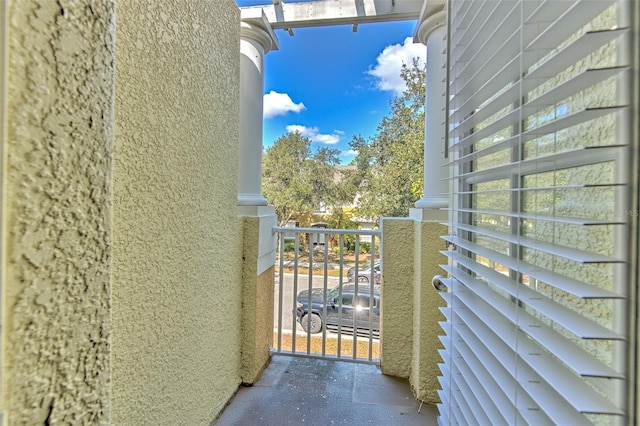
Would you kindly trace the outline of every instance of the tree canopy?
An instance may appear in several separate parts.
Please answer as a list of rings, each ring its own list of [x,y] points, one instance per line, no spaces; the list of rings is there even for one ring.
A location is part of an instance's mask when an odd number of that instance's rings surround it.
[[[290,220],[303,214],[315,212],[321,204],[332,205],[342,200],[343,195],[334,181],[335,166],[339,164],[339,150],[321,147],[312,152],[310,139],[302,136],[299,132],[284,135],[277,139],[273,145],[267,149],[263,158],[263,195],[274,205],[280,226],[285,224]]]
[[[411,65],[403,64],[401,74],[407,88],[404,93],[390,102],[390,112],[381,121],[377,128],[377,133],[368,140],[359,135],[353,137],[350,147],[359,153],[351,164],[354,168],[343,172],[343,179],[336,179],[340,151],[325,147],[312,150],[310,139],[303,136],[298,132],[282,135],[263,155],[263,194],[274,206],[281,226],[301,215],[314,213],[323,202],[326,206],[337,207],[352,204],[357,197],[357,209],[353,214],[361,217],[378,218],[384,216],[404,217],[423,195],[424,119],[425,85],[426,67],[420,66],[417,57]]]
[[[360,135],[354,136],[350,144],[351,148],[359,153],[353,162],[357,169],[349,173],[348,180],[352,186],[358,188],[360,215],[375,218],[385,216],[405,217],[411,208],[423,195],[424,126],[425,114],[424,110],[426,70],[415,58],[410,66],[403,64],[401,75],[407,86],[405,92],[390,103],[391,111],[378,125],[376,134],[367,141]]]

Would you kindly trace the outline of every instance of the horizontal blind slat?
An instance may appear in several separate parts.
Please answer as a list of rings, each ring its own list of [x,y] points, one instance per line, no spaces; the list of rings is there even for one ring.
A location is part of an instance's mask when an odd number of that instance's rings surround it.
[[[535,344],[524,336],[516,338],[521,332],[508,322],[502,321],[493,321],[489,324],[496,330],[494,331],[513,353],[517,353],[520,360],[545,381],[534,389],[539,392],[538,397],[546,397],[550,388],[560,395],[576,410],[583,413],[596,413],[622,415],[623,411],[614,405],[593,389],[585,386],[580,379],[552,358],[536,349]],[[477,316],[484,319],[496,315],[490,311],[501,304],[503,309],[499,310],[500,315],[509,314],[509,309],[505,305],[503,301],[499,301],[491,291],[485,291],[481,286],[469,287],[470,282],[465,283],[464,276],[461,281],[471,291],[458,293],[458,298]],[[563,410],[554,410],[555,416]],[[518,371],[522,372],[522,366],[518,366]],[[580,388],[581,392],[575,392],[575,388]],[[539,389],[546,388],[546,394]],[[558,399],[546,400],[549,403]],[[521,384],[526,387],[526,382]]]
[[[562,184],[551,186],[537,186],[513,188],[503,188],[480,190],[459,191],[457,190],[452,191],[451,194],[456,195],[484,195],[493,193],[524,192],[540,191],[559,190],[586,189],[623,187],[627,185],[626,183],[617,182],[615,183],[589,184],[590,183],[580,184],[568,184],[564,185]]]
[[[545,0],[528,16],[525,19],[525,24],[547,23],[551,24],[558,16],[562,16],[572,5],[572,3],[568,1]]]
[[[614,106],[594,108],[586,108],[576,112],[559,118],[524,132],[518,137],[514,137],[514,141],[520,143],[530,141],[538,137],[557,132],[613,113],[620,112],[628,107],[623,106]],[[456,150],[460,151],[480,141],[487,136],[492,134],[487,132],[472,133],[453,144],[449,148],[450,151]],[[507,141],[501,141],[497,142],[507,145]]]
[[[478,364],[474,355],[470,350],[458,349],[461,356],[457,364],[460,368],[461,372],[465,377],[465,381],[469,386],[471,394],[479,401],[480,408],[482,409],[483,419],[479,419],[480,424],[490,424],[493,426],[501,424],[506,426],[510,423],[502,416],[502,411],[493,403],[498,396],[505,396],[500,392],[490,392],[494,389],[498,390],[498,387],[490,382],[490,378],[484,369],[477,369]],[[479,377],[484,377],[484,382],[480,381]],[[477,367],[473,369],[470,365]],[[506,397],[504,401],[499,401],[504,404]]]
[[[481,317],[471,310],[461,310],[458,315],[463,318],[466,326],[474,332],[472,336],[467,335],[467,343],[475,340],[476,344],[470,346],[475,353],[481,354],[483,363],[490,375],[498,380],[503,392],[511,399],[511,405],[517,409],[519,414],[525,418],[526,424],[549,424],[551,419],[540,409],[545,408],[554,412],[559,411],[572,418],[572,422],[560,424],[583,424],[585,420],[577,411],[562,398],[556,398],[550,407],[540,407],[540,403],[525,389],[524,384],[517,380],[519,372],[524,365],[516,361],[515,353],[509,347],[487,324],[483,322]],[[548,389],[548,393],[554,395],[555,391]],[[464,335],[464,331],[460,330],[459,334]],[[507,405],[504,410],[510,410]]]
[[[566,276],[528,263],[496,252],[463,239],[455,237],[451,237],[445,236],[444,239],[454,245],[493,260],[508,267],[513,271],[528,275],[531,277],[544,282],[558,289],[566,292],[580,298],[589,299],[623,299],[624,295],[593,286]]]
[[[539,86],[543,82],[556,77],[559,73],[608,43],[620,37],[629,31],[625,28],[586,32],[579,37],[559,52],[523,76],[523,91],[528,92]]]
[[[467,42],[461,40],[454,48],[452,57],[453,61],[462,65],[455,70],[453,77],[467,83],[479,77],[478,72],[483,69],[499,69],[506,64],[505,56],[500,56],[499,52],[509,52],[512,56],[518,54],[520,46],[518,22],[516,18],[520,12],[516,4],[510,12],[505,14],[493,13],[490,25],[491,36],[481,39],[475,38]],[[491,7],[499,9],[496,4],[492,2]],[[480,10],[488,11],[488,7]],[[470,27],[473,32],[476,28]]]
[[[452,20],[459,29],[464,33],[465,29],[469,28],[471,22],[476,15],[478,10],[483,4],[483,2],[479,1],[475,1],[470,3],[466,9],[461,7],[459,8],[454,8],[452,11]],[[457,36],[460,37],[460,33],[457,33]],[[487,1],[485,0],[484,3],[487,3]]]
[[[515,218],[565,224],[569,225],[584,226],[620,225],[625,225],[628,223],[624,220],[620,219],[611,219],[613,220],[586,218],[540,215],[513,212],[497,210],[467,209],[462,208],[447,208],[441,210],[457,213],[469,213],[496,216]]]
[[[438,323],[440,327],[445,333],[445,334],[449,335],[451,330],[451,322],[447,321],[439,321]]]
[[[602,416],[605,422],[615,423],[624,413],[625,400],[612,391],[626,378],[619,351],[625,347],[624,312],[616,310],[628,296],[624,278],[629,262],[618,241],[629,223],[627,200],[630,185],[621,162],[629,157],[628,129],[620,127],[631,113],[627,93],[616,95],[629,79],[629,52],[619,54],[626,44],[615,43],[631,31],[620,22],[627,4],[616,0],[548,0],[503,2],[451,0],[446,7],[455,14],[449,17],[448,76],[446,96],[447,136],[449,178],[443,179],[451,184],[449,216],[446,257],[447,309],[442,327],[451,335],[445,363],[450,365],[448,380],[440,381],[450,386],[448,406],[442,409],[450,423],[486,422],[486,418],[518,424],[591,424],[587,413]]]
[[[461,117],[466,117],[475,109],[469,109],[470,105],[481,104],[487,100],[505,86],[505,82],[517,82],[519,76],[516,71],[519,67],[519,55],[508,56],[509,52],[515,48],[514,44],[517,38],[514,34],[496,52],[498,59],[491,57],[483,67],[478,64],[464,64],[470,70],[475,70],[475,78],[468,75],[462,88],[454,91],[451,103],[456,111],[452,116],[452,123],[459,121]],[[551,57],[528,74],[524,76],[524,93],[529,92],[588,54],[592,53],[603,45],[619,37],[629,30],[623,28],[608,30],[587,32],[558,54]],[[525,58],[527,68],[533,65],[538,57]],[[509,57],[514,57],[510,61],[505,62]]]
[[[563,327],[582,339],[624,340],[624,337],[549,299],[504,275],[461,255],[452,255],[451,259],[476,273],[516,298],[522,301],[559,325]],[[583,357],[583,370],[577,366],[573,366],[578,374],[582,375],[612,377],[619,377],[621,375],[592,358]],[[553,331],[543,324],[539,324],[537,320],[525,311],[519,314],[520,321],[524,318],[529,320],[517,323],[523,325],[537,326],[544,331],[548,331],[549,336],[540,336],[546,340],[542,343],[553,352],[552,348],[560,348],[561,343],[555,341]],[[447,266],[446,269],[457,277],[462,275],[470,279],[475,279],[466,273]],[[558,350],[557,357],[568,362],[572,359],[561,355]],[[525,329],[526,333],[540,335],[540,331]],[[574,356],[589,355],[577,350]],[[588,361],[593,363],[586,366]]]
[[[582,28],[585,24],[593,19],[615,2],[615,0],[600,0],[596,1],[590,0],[580,0],[575,3],[559,17],[555,20],[543,31],[538,34],[530,43],[525,43],[525,51],[542,51],[554,49],[570,36]],[[535,23],[532,18],[527,24]],[[585,7],[585,3],[589,3],[588,7]]]
[[[473,372],[484,385],[488,394],[500,409],[500,417],[509,424],[513,424],[513,415],[517,417],[516,424],[525,424],[525,418],[515,411],[516,400],[518,393],[511,376],[500,366],[489,370],[486,368],[487,360],[492,358],[490,350],[479,342],[476,336],[465,327],[458,327],[458,333],[464,338],[457,347],[459,351],[468,362]],[[536,418],[536,424],[540,424],[542,419]],[[511,406],[514,409],[507,409]],[[531,423],[531,417],[528,422]]]
[[[474,79],[464,85],[462,90],[454,91],[451,99],[450,104],[458,116],[466,117],[476,110],[476,105],[483,103],[498,93],[510,82],[514,82],[519,78],[520,62],[519,56],[509,61],[501,68],[480,74],[475,75]],[[481,80],[484,76],[485,80]]]
[[[490,402],[490,397],[483,392],[477,391],[482,389],[477,383],[470,371],[463,357],[456,364],[458,374],[453,377],[460,377],[460,380],[455,380],[457,386],[460,391],[464,404],[468,409],[467,411],[473,420],[473,424],[487,425],[490,424],[495,425],[485,409]]]
[[[440,311],[447,320],[450,321],[452,320],[452,309],[449,307],[440,307],[439,309]]]
[[[544,242],[527,237],[490,230],[475,226],[458,224],[449,223],[448,225],[459,229],[505,241],[552,255],[554,255],[580,263],[624,263],[625,261],[616,257],[603,255],[556,244]]]
[[[522,176],[549,172],[614,161],[620,153],[621,146],[597,146],[595,147],[587,147],[572,149],[558,153],[515,162],[494,167],[481,171],[474,171],[466,173],[461,173],[455,178],[462,179],[468,184],[473,184],[510,178],[515,174]],[[454,178],[452,176],[443,180],[449,180]]]
[[[450,123],[456,123],[452,130],[456,132],[457,135],[466,133],[474,126],[482,122],[504,108],[513,104],[518,98],[520,91],[520,82],[516,82],[511,85],[502,91],[494,98],[492,102],[481,108],[474,110],[473,114],[465,116],[460,110],[454,111],[450,117]]]
[[[537,112],[540,108],[551,106],[569,96],[592,86],[629,69],[626,65],[599,69],[587,69],[541,95],[531,100],[522,107],[522,117],[525,118]],[[460,136],[469,132],[472,128],[507,106],[511,105],[517,101],[519,93],[520,83],[516,83],[497,97],[493,102],[474,113],[452,130],[451,135]],[[495,144],[478,152],[471,153],[467,156],[475,159],[508,147],[508,145]],[[492,126],[504,129],[505,125],[496,125],[494,121]],[[447,165],[455,164],[463,160],[458,158],[455,162],[448,163]],[[502,117],[505,123],[512,122]],[[490,135],[487,131],[483,128],[484,132]],[[506,115],[514,114],[513,111]]]
[[[482,22],[480,26],[487,26],[487,19],[490,19],[498,24],[501,18],[500,14],[491,12],[496,12],[497,6],[494,2],[485,1],[478,3],[479,7],[475,14],[470,19],[466,26],[466,30],[458,37],[453,41],[453,60],[458,61],[467,61],[473,56],[475,52],[479,51],[485,42],[472,37],[478,25],[474,25],[478,22]],[[463,48],[458,49],[459,46]]]
[[[566,99],[571,96],[607,79],[620,74],[624,71],[630,68],[622,65],[617,67],[612,67],[596,69],[588,69],[580,73],[547,91],[539,96],[532,99],[523,106],[523,117],[527,117],[535,113],[542,107],[548,107]]]

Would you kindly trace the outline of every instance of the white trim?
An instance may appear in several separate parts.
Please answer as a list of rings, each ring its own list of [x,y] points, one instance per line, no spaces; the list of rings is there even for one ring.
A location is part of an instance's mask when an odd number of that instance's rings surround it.
[[[358,24],[418,19],[424,0],[400,0],[396,1],[388,0],[326,0],[289,4],[280,0],[275,4],[271,5],[242,7],[241,9],[244,19],[245,13],[264,14],[274,29],[285,29],[290,30],[294,28],[352,24],[357,28]]]

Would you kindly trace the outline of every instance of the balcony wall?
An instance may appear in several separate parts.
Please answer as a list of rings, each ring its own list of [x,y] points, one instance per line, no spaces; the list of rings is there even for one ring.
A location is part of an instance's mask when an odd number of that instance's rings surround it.
[[[252,385],[257,381],[270,361],[270,352],[273,340],[274,296],[275,267],[271,255],[275,247],[271,229],[277,224],[275,215],[253,217],[243,217],[244,228],[242,282],[242,353],[241,378],[243,384]],[[272,208],[262,208],[270,213]],[[265,257],[264,251],[269,252]]]
[[[4,413],[6,424],[107,423],[109,418],[110,346],[110,312],[112,237],[113,66],[115,9],[111,2],[81,2],[73,8],[62,7],[57,2],[26,0],[0,3],[0,26],[4,34],[0,37],[0,59],[2,115],[1,151],[3,158],[0,164],[3,204],[0,210],[2,241],[0,269],[2,273],[2,390],[0,412]]]
[[[400,218],[382,218],[383,245],[382,323],[382,347],[381,366],[384,374],[400,377],[409,378],[414,393],[419,400],[432,404],[440,402],[437,392],[440,387],[437,377],[440,373],[438,365],[442,360],[438,351],[442,346],[438,336],[441,332],[439,321],[446,319],[438,309],[447,305],[431,284],[432,277],[440,273],[439,264],[446,263],[446,258],[438,252],[444,248],[444,242],[440,237],[447,229],[440,223],[445,219],[440,211],[426,212],[424,217]],[[422,216],[422,210],[417,210],[416,214]]]
[[[240,384],[241,314],[242,223],[236,216],[237,192],[239,90],[239,13],[233,1],[144,1],[118,1],[116,10],[117,20],[114,192],[112,423],[117,424],[205,424],[211,421]]]
[[[0,50],[2,74],[8,77],[7,88],[0,86],[6,110],[1,111],[6,132],[2,137],[3,168],[2,253],[2,404],[0,410],[8,424],[78,423],[101,424],[210,424],[241,383],[243,221],[236,216],[237,189],[239,90],[239,12],[233,0],[198,1],[147,0],[54,2],[47,0],[3,1],[0,19],[7,32],[7,48]]]

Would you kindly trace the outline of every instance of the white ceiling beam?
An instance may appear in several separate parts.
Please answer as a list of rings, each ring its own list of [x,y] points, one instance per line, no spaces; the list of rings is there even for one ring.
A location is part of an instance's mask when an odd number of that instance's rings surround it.
[[[283,0],[274,0],[274,5],[254,6],[241,8],[243,16],[255,14],[259,11],[263,12],[274,29],[291,29],[295,28],[350,24],[354,25],[366,23],[408,20],[418,19],[420,15],[425,0],[321,0],[309,2],[288,4]]]

